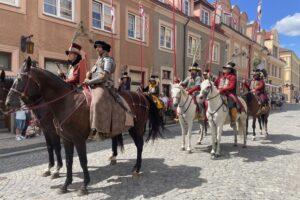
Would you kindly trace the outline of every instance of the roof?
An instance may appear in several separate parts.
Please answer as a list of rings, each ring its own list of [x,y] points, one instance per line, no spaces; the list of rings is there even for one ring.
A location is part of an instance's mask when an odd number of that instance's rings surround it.
[[[263,39],[267,40],[271,40],[272,32],[270,31],[265,33],[265,38]]]
[[[199,17],[193,16],[195,17],[190,17],[191,20],[197,23],[210,29],[212,27],[209,25],[205,24],[201,21]],[[225,36],[225,33],[223,29],[221,29],[221,26],[216,24],[215,29],[215,31]]]
[[[180,15],[185,17],[201,25],[210,29],[212,27],[210,26],[205,24],[201,21],[199,17],[195,16],[193,16],[189,17],[189,16],[184,14],[184,13],[177,9],[175,9],[175,12]],[[157,4],[171,11],[173,11],[173,6],[169,4],[163,3],[157,0],[150,0],[153,2],[156,4]],[[216,24],[215,31],[217,32],[225,36],[226,36],[224,32],[225,31],[221,29],[221,26],[217,26]],[[207,1],[205,0],[197,0],[200,1]]]
[[[284,48],[280,47],[279,50],[279,52],[293,52],[291,50]]]
[[[211,4],[206,0],[195,0],[194,3],[194,5],[200,4],[199,3],[204,5],[208,8],[212,10],[215,10],[214,6]]]

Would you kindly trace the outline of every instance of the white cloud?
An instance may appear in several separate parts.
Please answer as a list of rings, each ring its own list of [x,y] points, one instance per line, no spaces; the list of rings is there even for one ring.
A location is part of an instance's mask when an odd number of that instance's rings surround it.
[[[300,13],[295,13],[293,16],[289,15],[278,21],[276,23],[274,28],[278,30],[279,33],[289,36],[300,36]]]

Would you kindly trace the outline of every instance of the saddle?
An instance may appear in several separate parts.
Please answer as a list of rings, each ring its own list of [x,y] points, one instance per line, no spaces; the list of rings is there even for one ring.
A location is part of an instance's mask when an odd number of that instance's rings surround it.
[[[154,103],[155,103],[158,110],[160,110],[164,108],[164,103],[161,101],[163,100],[161,100],[156,96],[152,94],[149,94],[149,95],[152,99]]]
[[[228,97],[232,98],[235,102],[237,104],[237,108],[240,113],[242,112],[246,112],[246,110],[241,102],[238,97],[230,93],[228,93]]]

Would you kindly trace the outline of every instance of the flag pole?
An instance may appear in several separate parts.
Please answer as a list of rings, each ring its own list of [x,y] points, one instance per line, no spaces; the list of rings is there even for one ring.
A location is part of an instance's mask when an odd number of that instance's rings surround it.
[[[174,54],[173,52],[174,58],[173,56],[174,62],[173,60],[174,64],[173,68],[174,72],[173,79],[174,81],[176,77],[177,79],[177,71],[176,67],[177,69],[176,62],[176,26],[175,11],[175,0],[173,0],[173,50]]]
[[[115,11],[113,5],[114,1],[113,3],[113,0],[111,0],[111,16],[112,20],[111,31],[111,53],[113,58],[114,56],[114,27],[115,29],[114,25],[115,26],[114,22],[115,18]]]
[[[144,87],[143,74],[143,26],[142,28],[143,10],[142,3],[143,2],[139,1],[139,5],[140,19],[140,78],[142,87]]]

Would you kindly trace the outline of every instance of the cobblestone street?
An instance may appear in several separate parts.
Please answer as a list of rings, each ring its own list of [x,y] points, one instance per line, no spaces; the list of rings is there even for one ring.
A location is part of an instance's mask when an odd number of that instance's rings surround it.
[[[125,135],[125,153],[119,155],[117,165],[110,166],[107,158],[111,155],[110,141],[100,142],[89,142],[88,147],[88,157],[91,180],[88,196],[78,197],[76,190],[80,187],[83,177],[77,156],[74,160],[74,180],[69,193],[62,195],[57,195],[58,187],[62,185],[65,179],[65,166],[62,171],[62,177],[54,180],[40,176],[42,172],[47,166],[47,150],[41,150],[14,156],[1,157],[0,168],[0,199],[8,200],[23,199],[141,199],[209,199],[213,200],[246,199],[257,200],[262,199],[287,200],[300,199],[300,150],[299,146],[300,136],[300,105],[287,105],[284,111],[273,113],[269,119],[269,135],[267,139],[258,134],[257,141],[251,141],[251,137],[248,137],[248,149],[242,149],[240,137],[238,147],[233,147],[233,135],[228,126],[225,127],[225,132],[222,139],[222,157],[217,160],[210,160],[209,147],[211,140],[210,135],[206,136],[202,145],[195,145],[198,138],[196,132],[198,126],[194,126],[195,133],[192,140],[193,150],[192,154],[180,151],[181,143],[181,135],[178,125],[172,125],[168,127],[169,131],[165,133],[165,139],[160,139],[152,143],[144,145],[142,175],[138,177],[132,177],[131,170],[135,162],[136,150],[131,138]]]

